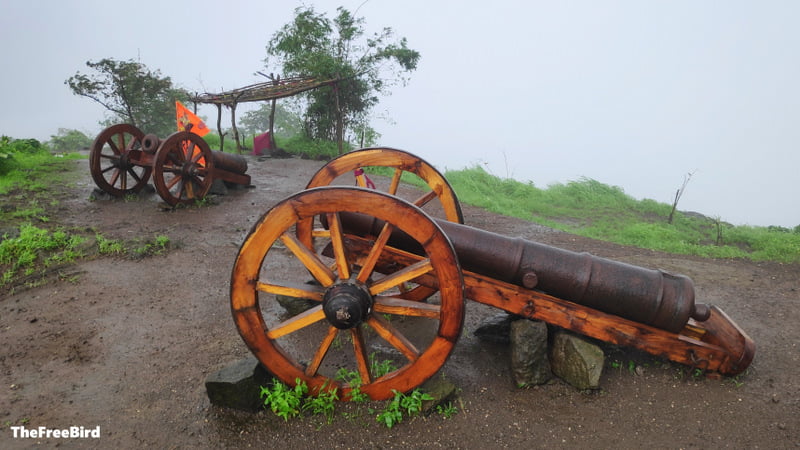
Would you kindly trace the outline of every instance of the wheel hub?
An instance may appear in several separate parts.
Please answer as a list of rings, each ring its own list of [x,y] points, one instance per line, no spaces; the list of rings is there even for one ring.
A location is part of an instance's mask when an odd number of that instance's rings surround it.
[[[373,303],[373,298],[363,286],[349,283],[342,283],[330,287],[326,292],[323,298],[323,310],[328,321],[335,327],[341,329],[349,329],[357,326],[367,319],[372,309]]]

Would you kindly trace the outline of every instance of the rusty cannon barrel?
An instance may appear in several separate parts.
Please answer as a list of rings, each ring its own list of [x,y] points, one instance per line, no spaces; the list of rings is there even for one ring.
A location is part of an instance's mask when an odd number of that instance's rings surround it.
[[[220,151],[212,150],[212,154],[213,164],[215,168],[226,171],[238,174],[246,174],[248,167],[247,159],[241,155],[228,153],[224,153]]]
[[[686,325],[690,317],[702,321],[708,319],[709,311],[705,305],[696,304],[693,283],[688,277],[640,267],[595,256],[588,253],[578,253],[518,238],[514,238],[456,223],[436,220],[452,243],[462,268],[489,277],[528,288],[540,290],[553,296],[661,329],[677,333]],[[369,216],[352,213],[341,213],[341,220],[345,231],[360,235],[377,235],[384,224]],[[419,254],[419,246],[403,232],[395,231],[390,238],[390,245]]]

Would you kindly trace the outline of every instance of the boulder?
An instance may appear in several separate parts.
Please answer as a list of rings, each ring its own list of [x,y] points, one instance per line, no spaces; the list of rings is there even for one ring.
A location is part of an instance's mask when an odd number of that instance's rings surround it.
[[[560,329],[555,333],[550,354],[550,362],[553,373],[557,376],[578,389],[599,389],[599,381],[604,363],[604,355],[602,349],[596,345],[580,337]]]
[[[426,416],[434,412],[436,407],[445,404],[445,402],[452,401],[457,389],[455,385],[445,378],[437,376],[426,381],[420,388],[420,390],[434,398],[431,400],[423,401],[422,408],[422,414]]]
[[[511,322],[510,327],[511,355],[511,368],[515,383],[519,387],[544,384],[552,378],[552,373],[548,356],[548,328],[545,322],[522,319]]]
[[[483,320],[473,334],[483,341],[499,344],[510,344],[510,328],[511,322],[515,321],[519,317],[505,312],[502,312],[493,316]]]
[[[260,397],[261,386],[266,386],[270,384],[273,378],[272,374],[264,368],[253,355],[242,360],[235,362],[224,368],[208,376],[205,383],[207,394],[212,404],[218,406],[247,411],[260,411],[263,407],[263,401]]]

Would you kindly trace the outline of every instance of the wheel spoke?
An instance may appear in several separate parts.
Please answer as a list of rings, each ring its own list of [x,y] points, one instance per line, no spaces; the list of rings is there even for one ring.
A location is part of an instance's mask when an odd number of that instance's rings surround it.
[[[192,153],[192,156],[190,160],[191,163],[196,163],[202,158],[203,154],[199,149],[198,150],[194,144],[193,145],[191,149]]]
[[[327,333],[314,356],[314,357],[305,370],[305,375],[310,377],[315,375],[317,372],[321,363],[338,333],[339,329],[333,326],[330,326]]]
[[[396,195],[397,190],[398,190],[401,177],[403,172],[401,168],[396,168],[391,181],[388,193],[392,195]]]
[[[120,169],[115,167],[116,170],[113,173],[110,181],[109,182],[110,185],[113,186],[115,185],[119,177],[120,173]]]
[[[186,198],[190,199],[194,198],[194,183],[192,179],[190,178],[187,183],[184,184],[184,186],[186,194]]]
[[[309,299],[322,302],[324,292],[321,287],[315,290],[313,285],[294,286],[286,284],[280,285],[262,282],[258,282],[256,285],[256,290],[277,295],[282,295],[292,297]]]
[[[309,271],[322,286],[327,287],[333,284],[336,278],[335,274],[319,259],[317,255],[304,246],[295,236],[288,232],[284,232],[280,238],[281,240]]]
[[[414,201],[413,204],[420,208],[428,203],[432,200],[436,198],[437,198],[437,193],[433,190],[431,190]]]
[[[275,327],[267,332],[267,337],[271,339],[276,339],[294,332],[319,321],[325,318],[324,312],[322,309],[322,305],[318,305],[291,318],[279,324]]]
[[[167,190],[171,191],[174,186],[180,181],[183,179],[180,175],[176,175],[166,184]]]
[[[346,255],[344,246],[340,216],[334,213],[326,214],[328,220],[328,224],[330,228],[331,240],[339,276],[340,279],[345,280],[350,279],[350,270]]]
[[[125,135],[124,133],[120,133],[117,135],[118,139],[118,150],[121,154],[126,148]]]
[[[137,183],[141,182],[141,177],[135,172],[134,168],[130,168],[129,167],[128,172],[131,176]]]
[[[117,145],[113,140],[114,136],[112,136],[107,142],[107,143],[114,153],[114,154],[118,155],[122,153],[120,149]]]
[[[440,319],[441,311],[440,305],[408,300],[400,298],[385,296],[378,296],[375,298],[374,311],[378,313],[431,318],[434,319]]]
[[[360,271],[357,277],[357,280],[362,283],[366,283],[373,271],[383,250],[384,249],[394,227],[387,221],[379,234],[365,261],[364,262]]]
[[[385,340],[398,350],[411,362],[415,361],[419,357],[420,353],[418,349],[400,332],[380,315],[373,314],[366,322]]]
[[[120,185],[122,190],[126,190],[127,188],[127,171],[120,171],[121,180],[120,181]]]
[[[405,282],[410,281],[433,270],[430,259],[424,259],[405,268],[383,278],[372,285],[369,290],[370,294],[377,295],[401,284]]]
[[[372,378],[369,369],[368,359],[363,334],[358,326],[350,329],[354,349],[355,357],[357,363],[358,369],[362,384],[368,384],[372,382]]]

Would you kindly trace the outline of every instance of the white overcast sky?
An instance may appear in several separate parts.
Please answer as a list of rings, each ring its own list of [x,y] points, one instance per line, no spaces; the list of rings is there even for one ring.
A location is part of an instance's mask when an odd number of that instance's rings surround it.
[[[398,87],[376,108],[373,126],[383,134],[380,144],[412,151],[445,171],[479,164],[495,175],[533,182],[538,188],[586,177],[623,188],[631,196],[669,203],[688,172],[695,172],[678,207],[739,224],[797,226],[800,222],[800,163],[798,114],[800,110],[800,1],[508,1],[328,0],[304,3],[332,16],[340,5],[364,17],[370,32],[389,25],[423,56],[407,87]],[[63,82],[78,71],[88,73],[84,62],[109,57],[120,60],[137,59],[190,91],[215,92],[263,81],[253,72],[264,69],[265,46],[273,33],[292,18],[299,1],[171,1],[3,0],[0,4],[0,45],[3,53],[0,74],[0,135],[46,140],[60,128],[79,129],[94,137],[105,111],[90,100],[74,96]],[[215,119],[215,107],[200,107],[199,114]]]

